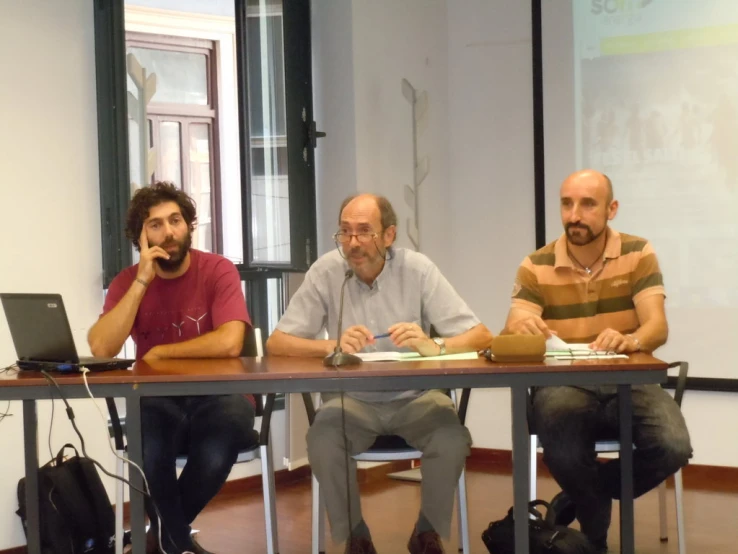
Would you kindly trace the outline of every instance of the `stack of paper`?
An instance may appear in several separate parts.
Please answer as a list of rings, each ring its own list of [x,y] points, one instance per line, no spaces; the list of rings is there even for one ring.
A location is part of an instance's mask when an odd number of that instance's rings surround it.
[[[555,335],[553,335],[546,340],[546,356],[561,360],[594,358],[599,359],[627,359],[628,355],[602,350],[594,350],[589,347],[589,344],[583,343],[567,343]]]
[[[398,361],[409,360],[415,358],[419,358],[420,354],[413,352],[384,351],[386,352],[360,352],[355,354],[364,361],[368,362],[389,361]]]
[[[357,354],[358,357],[367,362],[390,361],[402,361],[421,360],[425,361],[442,360],[446,361],[453,360],[465,360],[476,359],[478,356],[476,352],[469,352],[457,354],[449,354],[441,356],[422,357],[418,352],[404,352],[388,351],[386,352],[361,352]]]

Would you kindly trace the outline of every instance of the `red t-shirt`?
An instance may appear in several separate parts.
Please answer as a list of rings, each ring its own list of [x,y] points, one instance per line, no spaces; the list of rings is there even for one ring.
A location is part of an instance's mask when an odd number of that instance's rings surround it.
[[[136,345],[136,359],[140,359],[154,346],[186,341],[209,332],[230,321],[244,321],[247,325],[251,324],[242,290],[240,277],[233,263],[220,255],[190,249],[190,266],[185,274],[175,279],[165,279],[157,277],[150,283],[140,305],[131,330],[131,335]],[[108,290],[103,309],[103,315],[112,310],[127,292],[137,275],[138,263],[124,270],[115,277]]]

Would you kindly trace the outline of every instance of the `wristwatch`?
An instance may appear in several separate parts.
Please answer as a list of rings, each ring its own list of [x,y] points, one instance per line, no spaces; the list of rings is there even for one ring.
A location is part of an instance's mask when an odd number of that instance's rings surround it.
[[[440,349],[439,355],[445,355],[446,353],[446,347],[445,340],[440,337],[436,337],[432,339],[434,343],[438,345]]]

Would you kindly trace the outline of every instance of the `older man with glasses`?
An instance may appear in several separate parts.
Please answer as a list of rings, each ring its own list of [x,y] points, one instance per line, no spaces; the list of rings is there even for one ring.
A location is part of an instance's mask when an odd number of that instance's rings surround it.
[[[393,246],[397,231],[397,217],[387,198],[364,194],[347,198],[341,206],[338,232],[333,236],[338,249],[321,257],[310,269],[267,344],[269,354],[299,356],[325,356],[333,352],[337,341],[347,354],[370,351],[414,351],[424,356],[480,350],[489,344],[492,337],[437,268],[424,254]],[[334,540],[346,543],[346,553],[375,554],[370,532],[361,515],[355,461],[349,457],[367,450],[379,435],[397,435],[423,453],[421,511],[407,547],[411,553],[443,553],[440,536],[449,537],[455,489],[471,445],[470,433],[460,422],[450,399],[443,391],[349,392],[343,398],[337,394],[323,394],[323,403],[307,435],[309,463],[322,488]],[[343,314],[345,329],[340,337],[335,336],[339,316],[340,292],[344,279],[348,279]],[[431,325],[442,338],[429,338]],[[329,339],[319,339],[327,330]]]

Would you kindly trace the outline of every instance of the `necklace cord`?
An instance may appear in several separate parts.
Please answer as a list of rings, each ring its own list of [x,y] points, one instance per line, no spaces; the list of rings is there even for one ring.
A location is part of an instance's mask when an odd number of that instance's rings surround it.
[[[595,258],[590,266],[586,266],[579,261],[573,254],[570,249],[567,240],[567,253],[571,260],[575,262],[579,266],[583,269],[589,274],[593,273],[591,268],[604,256],[607,244],[607,236],[606,238],[602,250],[596,258]]]

